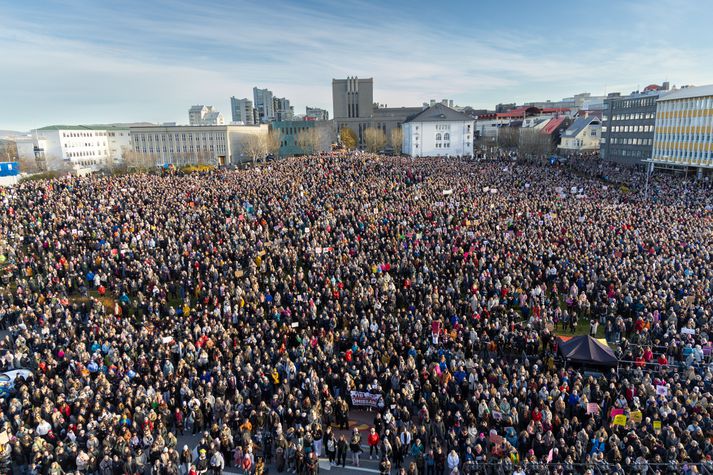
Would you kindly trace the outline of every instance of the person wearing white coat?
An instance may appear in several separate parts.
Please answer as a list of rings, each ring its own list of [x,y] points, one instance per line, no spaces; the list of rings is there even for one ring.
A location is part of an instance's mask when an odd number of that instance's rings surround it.
[[[455,450],[451,450],[447,458],[447,464],[449,469],[451,473],[457,473],[460,461],[459,455],[457,454]]]

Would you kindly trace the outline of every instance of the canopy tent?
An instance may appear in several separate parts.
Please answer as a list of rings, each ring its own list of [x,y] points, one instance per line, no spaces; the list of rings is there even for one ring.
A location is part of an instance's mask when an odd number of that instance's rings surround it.
[[[567,361],[586,364],[605,366],[617,366],[618,360],[612,349],[604,343],[590,336],[579,336],[575,337],[559,337],[558,342],[558,351]]]

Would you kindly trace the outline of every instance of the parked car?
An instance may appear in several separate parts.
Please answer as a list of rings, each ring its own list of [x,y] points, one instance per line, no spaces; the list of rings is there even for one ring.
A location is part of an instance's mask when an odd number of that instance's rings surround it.
[[[22,377],[23,379],[27,379],[33,376],[32,371],[25,369],[18,369],[12,370],[6,372],[0,373],[0,397],[4,398],[9,396],[14,390],[16,381],[18,377]]]

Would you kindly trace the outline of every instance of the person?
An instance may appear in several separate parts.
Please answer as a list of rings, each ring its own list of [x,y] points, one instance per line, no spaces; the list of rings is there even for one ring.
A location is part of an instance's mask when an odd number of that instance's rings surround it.
[[[373,459],[373,455],[375,452],[378,459],[379,454],[379,448],[380,439],[379,435],[376,431],[375,427],[371,427],[367,439],[367,443],[369,447],[369,459],[371,460]]]
[[[359,456],[362,451],[361,444],[361,435],[358,429],[354,428],[350,439],[349,446],[350,450],[352,454],[352,462],[354,466],[359,467]]]
[[[337,458],[336,465],[342,464],[341,465],[344,469],[346,462],[348,445],[344,436],[345,435],[340,435],[337,444]]]
[[[210,461],[210,465],[214,475],[221,475],[225,467],[225,461],[223,456],[220,450],[215,450],[211,457]]]
[[[391,470],[391,463],[386,455],[387,454],[383,454],[381,458],[381,460],[379,464],[379,471],[380,475],[389,475]]]
[[[191,451],[188,446],[189,445],[184,445],[180,455],[180,461],[179,459],[182,475],[186,475],[188,472],[193,462],[193,456]]]
[[[447,465],[450,473],[457,473],[460,463],[460,458],[455,449],[450,451],[447,458]]]
[[[338,443],[333,432],[329,429],[325,436],[326,438],[326,452],[330,465],[336,465],[335,461],[337,452]]]

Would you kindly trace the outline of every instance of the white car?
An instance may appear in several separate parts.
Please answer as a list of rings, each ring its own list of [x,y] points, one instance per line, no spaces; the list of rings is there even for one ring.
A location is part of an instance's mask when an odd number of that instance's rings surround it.
[[[16,370],[11,370],[6,372],[0,373],[0,397],[6,397],[11,393],[15,386],[15,382],[18,377],[22,377],[26,379],[32,376],[32,371],[25,369],[18,369]]]

